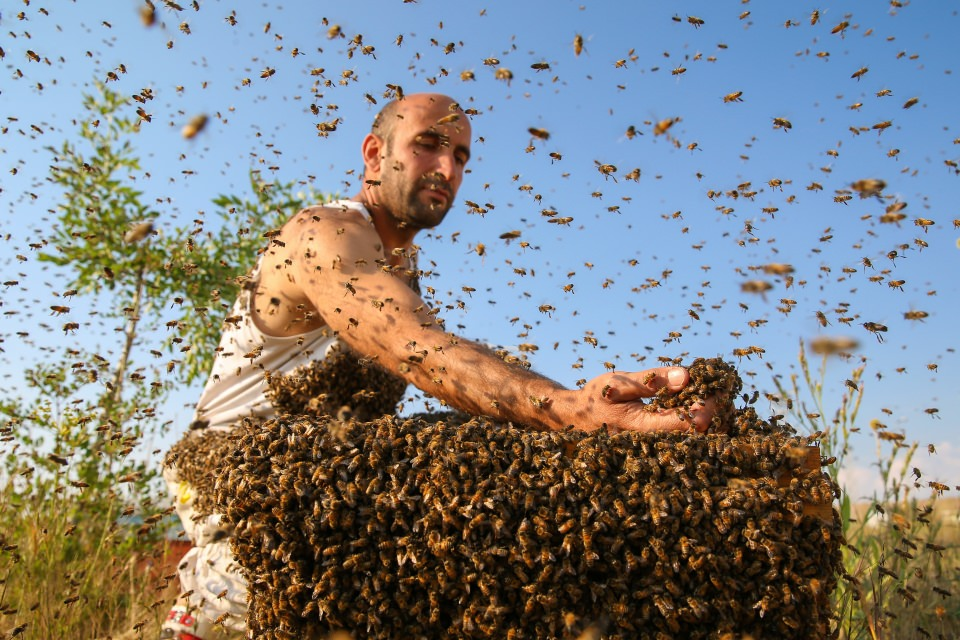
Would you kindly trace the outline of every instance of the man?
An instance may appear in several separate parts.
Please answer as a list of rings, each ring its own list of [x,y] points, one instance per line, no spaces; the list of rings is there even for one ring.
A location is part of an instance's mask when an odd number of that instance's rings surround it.
[[[351,200],[301,211],[285,224],[264,255],[229,317],[238,331],[226,330],[214,369],[196,410],[198,421],[207,428],[226,429],[244,415],[270,416],[272,409],[265,395],[264,372],[285,374],[315,358],[325,357],[341,342],[362,356],[447,404],[465,412],[542,429],[559,430],[571,425],[584,430],[706,430],[715,408],[710,403],[692,410],[692,421],[675,411],[648,412],[641,401],[665,387],[676,393],[686,385],[690,376],[683,367],[663,367],[636,373],[606,373],[573,390],[528,370],[507,364],[489,348],[450,334],[402,276],[413,267],[413,242],[417,232],[438,226],[452,206],[470,157],[471,127],[466,115],[451,98],[437,94],[417,94],[386,104],[361,144],[364,172],[361,191]],[[202,638],[212,619],[226,617],[226,627],[241,630],[245,593],[216,516],[188,524],[192,497],[170,468],[164,474],[177,497],[178,512],[195,546],[181,564],[181,579],[198,611],[174,610],[163,637]]]

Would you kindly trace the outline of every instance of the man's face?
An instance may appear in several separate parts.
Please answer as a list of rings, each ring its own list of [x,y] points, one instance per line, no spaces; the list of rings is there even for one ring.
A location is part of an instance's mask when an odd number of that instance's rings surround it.
[[[447,101],[434,100],[413,102],[399,111],[403,117],[395,122],[391,138],[384,148],[379,179],[381,184],[375,190],[378,203],[389,211],[398,221],[417,229],[433,228],[441,222],[452,205],[463,178],[463,171],[470,154],[470,126],[466,116],[458,110],[452,112]]]

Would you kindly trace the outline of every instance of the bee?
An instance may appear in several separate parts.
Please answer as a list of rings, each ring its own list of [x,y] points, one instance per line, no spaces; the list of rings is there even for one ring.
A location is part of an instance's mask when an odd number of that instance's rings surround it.
[[[904,313],[904,319],[914,321],[922,321],[930,315],[927,312],[919,310],[912,310]]]
[[[901,221],[906,218],[906,214],[898,212],[892,213],[885,213],[881,215],[879,219],[881,223],[891,224],[895,224]]]
[[[535,408],[540,409],[544,408],[549,405],[550,401],[549,397],[545,396],[528,396],[529,400]]]
[[[550,138],[550,134],[548,130],[540,128],[530,127],[527,131],[534,137],[541,140],[547,140]]]
[[[862,67],[854,72],[851,76],[851,78],[856,78],[859,82],[859,79],[869,71],[868,67]]]
[[[772,289],[773,285],[766,281],[762,280],[750,280],[740,284],[741,291],[747,293],[759,293],[761,294]]]
[[[194,139],[198,134],[204,130],[208,122],[208,116],[204,114],[200,114],[191,118],[181,131],[182,136],[187,139]]]
[[[843,37],[846,29],[849,27],[849,22],[845,20],[833,27],[830,34],[839,34]]]
[[[537,71],[550,70],[550,65],[545,62],[540,62],[531,64],[531,68]]]
[[[142,240],[148,236],[153,232],[154,226],[152,221],[145,221],[133,225],[126,233],[123,238],[124,242],[128,244],[134,244]]]
[[[616,177],[613,175],[617,170],[617,166],[610,164],[605,164],[598,162],[600,161],[594,161],[597,166],[599,172],[603,175],[605,179],[612,177],[616,183],[617,181]]]
[[[509,85],[513,78],[513,74],[509,69],[501,67],[495,71],[495,79],[500,80],[506,81]]]
[[[661,135],[666,134],[669,129],[675,124],[680,121],[680,117],[670,118],[663,119],[657,122],[654,126],[654,135]]]
[[[576,57],[580,55],[584,49],[584,37],[580,34],[576,34],[573,41],[573,49]]]
[[[705,24],[704,20],[698,17],[694,16],[688,16],[687,19],[688,23],[692,25],[697,29],[704,24]]]
[[[892,121],[883,121],[873,125],[871,128],[875,130],[878,130],[878,134],[882,133],[882,131],[892,126]]]
[[[743,93],[742,91],[735,91],[737,92],[730,93],[723,96],[723,103],[736,102],[741,102],[743,101],[741,97]]]
[[[863,180],[858,180],[851,184],[851,188],[859,193],[861,198],[866,198],[872,196],[879,196],[886,187],[887,186],[885,181],[880,179],[861,179]]]
[[[779,117],[775,117],[773,120],[773,129],[782,129],[785,131],[792,128],[792,123],[788,120],[784,118]]]

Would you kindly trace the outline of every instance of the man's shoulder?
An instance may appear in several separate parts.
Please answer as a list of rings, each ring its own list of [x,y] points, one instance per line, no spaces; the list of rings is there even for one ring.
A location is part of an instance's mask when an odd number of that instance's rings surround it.
[[[366,228],[370,227],[369,219],[365,214],[362,205],[350,203],[345,200],[311,206],[301,210],[289,220],[286,226],[291,229],[302,228],[326,228],[332,225],[348,225],[355,228],[361,227]]]
[[[284,225],[280,239],[286,251],[298,254],[302,251],[337,251],[362,252],[371,251],[378,254],[382,251],[382,243],[376,230],[363,209],[352,205],[330,203],[305,208],[295,215]]]

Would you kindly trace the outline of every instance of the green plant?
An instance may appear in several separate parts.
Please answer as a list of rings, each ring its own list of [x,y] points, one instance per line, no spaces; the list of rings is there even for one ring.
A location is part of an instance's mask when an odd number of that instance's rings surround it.
[[[211,216],[201,213],[192,227],[172,228],[134,185],[141,168],[134,144],[138,123],[123,115],[126,99],[98,84],[95,94],[83,97],[87,117],[82,119],[76,139],[48,148],[53,158],[49,179],[62,196],[39,259],[53,265],[53,281],[64,283],[55,313],[63,316],[63,333],[78,335],[68,347],[37,349],[38,360],[25,367],[26,388],[20,397],[0,398],[0,631],[0,637],[47,638],[93,637],[157,627],[171,600],[162,594],[174,576],[143,570],[145,561],[165,553],[167,535],[175,521],[156,467],[143,447],[166,427],[161,421],[163,405],[173,387],[191,383],[206,374],[220,335],[220,318],[238,290],[238,278],[250,271],[267,233],[314,195],[298,193],[293,183],[266,183],[255,170],[250,173],[251,197],[217,196]],[[80,310],[89,310],[92,320],[80,323]]]
[[[825,467],[840,489],[838,505],[845,540],[844,573],[834,596],[837,636],[848,639],[926,637],[956,637],[960,632],[960,593],[955,593],[957,565],[960,554],[955,533],[946,532],[937,510],[939,496],[946,487],[934,482],[921,483],[922,471],[914,465],[918,444],[909,442],[906,434],[894,432],[875,418],[869,421],[870,430],[864,433],[857,423],[863,397],[865,362],[860,362],[845,381],[833,414],[826,412],[829,404],[825,399],[829,355],[824,355],[817,374],[812,373],[802,341],[799,355],[800,373],[791,375],[787,386],[781,378],[773,378],[781,400],[796,423],[819,437],[822,454],[829,463]],[[853,504],[840,475],[857,438],[868,433],[874,436],[880,491],[866,504]],[[929,498],[921,498],[918,494],[925,487],[930,490]]]

